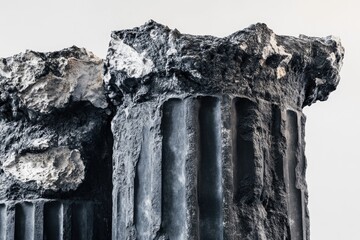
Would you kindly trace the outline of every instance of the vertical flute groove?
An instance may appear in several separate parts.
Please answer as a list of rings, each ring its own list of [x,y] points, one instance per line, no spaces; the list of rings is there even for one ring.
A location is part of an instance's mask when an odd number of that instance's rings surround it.
[[[6,216],[6,205],[4,204],[0,204],[0,240],[6,240],[6,219],[7,221]]]
[[[222,179],[221,148],[220,127],[221,117],[219,99],[212,97],[202,97],[198,99],[200,104],[199,110],[200,154],[198,174],[198,200],[199,210],[200,232],[200,239],[223,239],[223,225],[222,196]]]
[[[161,129],[162,131],[163,140],[162,159],[162,180],[163,184],[162,193],[162,225],[169,238],[176,240],[185,239],[186,233],[186,210],[185,187],[185,157],[187,150],[186,141],[187,137],[186,134],[185,113],[186,111],[184,102],[179,99],[171,99],[163,104],[163,116]]]
[[[34,207],[32,203],[28,202],[22,202],[24,203],[20,203],[16,204],[15,209],[15,240],[33,240],[34,238]]]
[[[93,208],[92,204],[84,203],[73,203],[71,207],[71,239],[74,240],[92,240],[93,238]]]
[[[249,198],[253,197],[253,190],[255,179],[254,151],[253,134],[253,122],[255,118],[254,110],[255,108],[255,103],[246,98],[235,98],[233,102],[233,110],[234,112],[232,132],[233,130],[233,162],[234,172],[233,176],[234,186],[234,194],[235,202],[248,200],[244,198]]]
[[[63,216],[62,207],[60,202],[52,201],[51,201],[44,204],[44,239],[49,240],[62,240],[62,228]]]
[[[147,125],[145,124],[143,131],[142,141],[140,155],[137,163],[134,187],[135,213],[135,225],[138,233],[136,238],[140,240],[150,239],[151,233],[152,212],[153,212],[151,203],[152,191],[152,178],[151,174],[152,170],[152,152],[154,149],[151,142],[150,137],[150,131]]]
[[[288,199],[288,209],[291,240],[303,240],[303,222],[302,217],[302,196],[301,190],[297,188],[297,178],[296,169],[298,164],[299,150],[299,135],[298,118],[297,113],[291,110],[286,110],[286,136],[287,142],[285,168],[285,179],[287,183]]]

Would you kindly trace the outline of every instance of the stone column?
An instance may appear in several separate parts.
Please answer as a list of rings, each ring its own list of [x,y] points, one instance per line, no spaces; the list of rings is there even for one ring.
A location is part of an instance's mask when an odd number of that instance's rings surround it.
[[[117,111],[112,121],[112,130],[114,137],[113,159],[114,163],[113,182],[113,240],[136,239],[205,239],[274,239],[309,240],[309,216],[307,208],[307,188],[305,180],[304,131],[305,118],[301,109],[319,100],[326,100],[329,93],[337,87],[344,50],[334,37],[314,38],[303,36],[299,38],[275,35],[265,24],[257,24],[224,38],[187,35],[151,21],[142,26],[134,29],[113,32],[105,65],[105,79],[106,89]]]
[[[31,51],[0,59],[0,240],[109,240],[111,236],[111,181],[112,137],[110,129],[111,115],[103,88],[103,61],[84,49],[73,47],[47,54]]]

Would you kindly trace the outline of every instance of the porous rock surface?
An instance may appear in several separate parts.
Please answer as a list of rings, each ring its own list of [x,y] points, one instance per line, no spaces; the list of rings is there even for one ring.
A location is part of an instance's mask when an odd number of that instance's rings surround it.
[[[103,61],[84,49],[73,47],[56,52],[44,53],[28,51],[16,55],[12,57],[0,59],[0,143],[0,180],[0,199],[6,197],[15,199],[21,196],[34,195],[40,197],[48,190],[55,192],[59,190],[63,191],[76,190],[85,179],[87,164],[96,156],[100,156],[105,153],[96,153],[97,144],[102,141],[99,137],[104,136],[110,117],[110,112],[104,91],[102,78],[103,72]],[[100,157],[96,162],[102,162]],[[108,153],[112,150],[105,149]]]
[[[41,186],[45,189],[58,190],[59,187],[64,190],[76,189],[80,183],[84,180],[84,164],[82,161],[80,153],[77,149],[71,150],[66,147],[59,147],[50,149],[43,153],[27,153],[23,155],[17,156],[14,154],[4,161],[3,168],[4,173],[12,176],[21,182],[35,181],[37,186]]]
[[[70,218],[66,220],[81,226],[73,236],[80,234],[76,239],[110,239],[110,222],[112,222],[112,240],[133,239],[309,239],[309,219],[307,207],[307,188],[305,179],[304,132],[305,118],[301,109],[319,100],[326,100],[330,92],[336,89],[344,52],[339,40],[333,37],[322,38],[278,36],[264,24],[256,24],[223,38],[183,34],[151,20],[142,26],[132,29],[112,32],[107,58],[103,61],[84,49],[73,47],[50,53],[28,51],[0,60],[0,208],[2,202],[40,199],[60,199],[64,216],[67,204],[63,200],[86,202],[82,209],[88,209],[88,201],[97,203],[99,207],[83,212],[80,219],[98,219],[90,224],[78,223]],[[79,211],[74,204],[73,213]],[[65,235],[68,228],[61,228]]]
[[[116,114],[112,120],[112,131],[114,136],[113,209],[113,239],[309,239],[309,222],[307,206],[307,188],[305,178],[306,160],[304,154],[304,130],[305,118],[301,109],[319,100],[323,102],[338,85],[344,50],[338,39],[330,36],[323,38],[278,36],[264,24],[256,24],[223,38],[183,34],[150,20],[145,25],[132,29],[113,32],[105,64],[105,84],[107,93],[116,109]]]
[[[54,52],[44,53],[31,51],[0,59],[0,239],[92,239],[107,240],[111,238],[111,198],[112,136],[110,130],[110,121],[112,117],[112,110],[108,104],[103,85],[103,60],[82,48],[73,47]]]
[[[330,92],[336,89],[339,79],[339,72],[341,67],[344,50],[337,38],[331,36],[323,38],[309,37],[302,35],[298,38],[294,37],[277,35],[264,24],[255,24],[246,29],[234,33],[227,37],[221,38],[210,36],[198,36],[182,34],[176,29],[172,30],[160,24],[152,21],[138,28],[113,32],[105,64],[107,68],[104,79],[111,97],[115,103],[120,103],[122,99],[130,96],[132,101],[139,102],[165,95],[187,93],[241,93],[256,98],[261,98],[277,102],[285,101],[297,107],[303,107],[311,104],[318,100],[326,100]]]

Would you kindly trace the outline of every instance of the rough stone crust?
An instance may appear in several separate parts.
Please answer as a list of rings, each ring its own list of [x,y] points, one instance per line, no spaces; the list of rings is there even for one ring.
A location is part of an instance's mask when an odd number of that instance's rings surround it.
[[[103,60],[84,49],[73,46],[59,51],[44,53],[29,51],[6,58],[0,58],[0,199],[8,198],[17,199],[25,196],[36,197],[71,191],[73,195],[84,195],[81,191],[86,191],[86,194],[97,194],[97,188],[88,186],[94,185],[94,175],[101,176],[110,163],[111,147],[105,150],[105,145],[112,141],[109,134],[110,128],[111,111],[106,98],[103,83]],[[81,184],[83,189],[79,192],[75,192],[80,188]]]
[[[305,180],[304,132],[305,118],[300,109],[318,100],[325,100],[338,84],[344,50],[337,39],[331,37],[321,38],[277,36],[263,24],[257,24],[224,38],[186,35],[151,21],[138,28],[113,32],[103,73],[103,61],[85,50],[74,47],[51,53],[39,53],[31,51],[0,60],[0,202],[19,201],[39,198],[80,200],[89,199],[100,204],[93,216],[98,219],[94,223],[94,239],[110,239],[110,225],[113,225],[113,239],[167,239],[179,234],[179,238],[206,237],[208,227],[226,239],[292,239],[309,238],[309,219],[307,206],[307,188]],[[216,190],[218,194],[213,205],[203,204],[209,200],[205,189]],[[217,183],[204,184],[208,175],[215,176]],[[223,213],[202,217],[210,208]],[[108,105],[105,92],[116,106]],[[6,219],[13,219],[13,212],[7,211]],[[209,166],[218,162],[216,172]],[[201,224],[208,220],[217,225]],[[207,151],[215,147],[219,150],[215,152]],[[175,195],[179,201],[170,202]],[[64,228],[65,234],[69,234],[68,228]],[[223,199],[219,194],[223,190]]]
[[[74,46],[57,52],[43,53],[28,51],[15,55],[12,57],[0,59],[0,115],[17,119],[24,115],[32,119],[51,112],[56,109],[61,109],[67,107],[71,102],[88,101],[97,108],[107,108],[107,103],[103,89],[103,61],[84,49]]]
[[[12,154],[4,163],[2,168],[5,174],[7,174],[22,182],[34,181],[40,186],[46,189],[50,189],[56,191],[60,190],[67,191],[76,189],[81,182],[83,181],[85,172],[85,167],[78,150],[71,150],[66,147],[51,148],[48,151],[40,153],[27,153],[22,156],[17,156],[16,154]]]
[[[119,104],[127,98],[138,103],[162,94],[200,93],[213,94],[234,93],[280,102],[280,99],[286,99],[295,107],[303,107],[311,104],[318,100],[326,100],[330,92],[336,89],[339,79],[339,72],[344,54],[344,49],[341,45],[339,40],[331,36],[323,38],[300,36],[300,38],[276,35],[264,24],[256,24],[223,38],[219,38],[211,36],[196,36],[180,33],[177,29],[172,30],[165,26],[151,20],[142,26],[132,29],[113,32],[105,64],[105,81],[109,95],[115,104]]]

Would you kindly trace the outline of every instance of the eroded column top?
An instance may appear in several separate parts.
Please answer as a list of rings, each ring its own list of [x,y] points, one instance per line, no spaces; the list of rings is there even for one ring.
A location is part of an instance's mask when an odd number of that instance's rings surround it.
[[[43,53],[32,51],[28,51],[6,58],[0,58],[0,201],[4,199],[19,199],[25,196],[32,197],[42,197],[49,193],[53,194],[60,191],[66,192],[79,189],[80,184],[85,182],[88,186],[92,184],[89,174],[89,162],[100,162],[104,160],[95,154],[107,151],[101,148],[106,128],[110,119],[110,113],[103,85],[103,60],[84,49],[73,46],[59,51]],[[84,196],[80,191],[77,195]],[[89,188],[82,188],[90,192]]]
[[[59,51],[42,53],[28,50],[24,53],[20,53],[8,58],[0,58],[0,118],[12,118],[19,119],[25,116],[33,120],[53,113],[54,110],[63,109],[75,102],[88,101],[96,108],[104,109],[108,106],[103,88],[103,60],[97,57],[87,50],[73,46]]]
[[[243,95],[254,98],[259,98],[279,103],[285,102],[295,108],[300,108],[310,105],[318,100],[326,100],[330,92],[335,90],[340,78],[339,74],[344,54],[344,50],[339,40],[331,36],[322,38],[302,36],[294,37],[277,35],[264,24],[256,24],[223,38],[211,36],[197,36],[186,34],[182,34],[176,29],[172,30],[165,26],[151,20],[142,26],[129,30],[113,31],[107,57],[105,61],[105,76],[104,80],[110,97],[116,105],[126,101],[141,102],[163,95],[212,94],[224,94]]]

